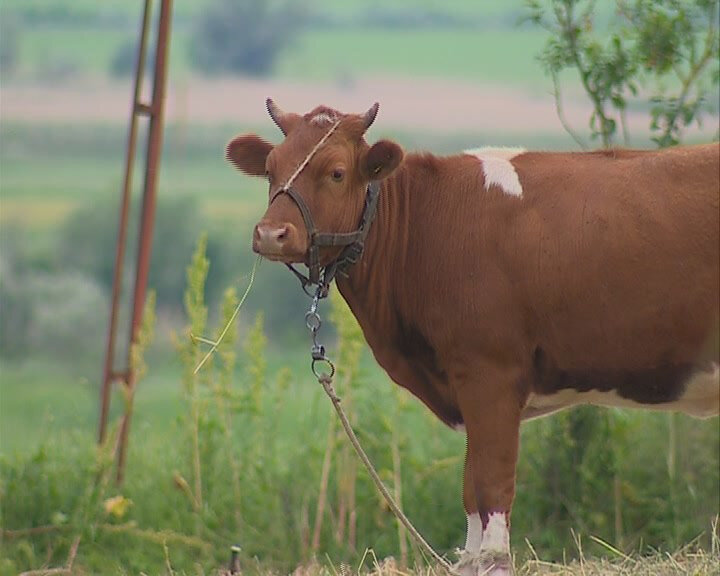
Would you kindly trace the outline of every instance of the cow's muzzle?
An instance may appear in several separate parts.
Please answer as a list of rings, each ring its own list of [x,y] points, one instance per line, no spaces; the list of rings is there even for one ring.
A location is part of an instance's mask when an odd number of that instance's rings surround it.
[[[270,260],[286,262],[303,262],[307,248],[296,227],[290,223],[274,223],[262,221],[255,226],[253,237],[253,251]]]
[[[348,268],[357,262],[362,255],[365,241],[377,207],[380,187],[378,182],[369,182],[366,192],[365,204],[358,228],[353,232],[334,233],[318,232],[315,227],[310,210],[302,197],[291,188],[284,187],[277,191],[270,201],[271,206],[280,196],[286,196],[293,201],[301,213],[305,227],[305,236],[301,237],[296,227],[289,223],[269,226],[263,220],[257,225],[254,232],[253,247],[254,251],[270,259],[284,262],[300,280],[304,289],[309,285],[317,285],[327,293],[327,287],[338,272],[346,276]],[[321,248],[342,248],[330,264],[321,264],[319,252]],[[304,262],[308,268],[307,278],[295,269],[291,263]],[[320,287],[321,281],[324,287]]]

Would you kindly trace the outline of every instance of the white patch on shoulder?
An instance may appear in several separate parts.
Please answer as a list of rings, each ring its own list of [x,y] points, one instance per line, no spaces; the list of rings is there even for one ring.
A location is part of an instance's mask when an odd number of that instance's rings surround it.
[[[311,118],[310,122],[314,124],[323,125],[333,124],[337,119],[335,116],[325,112],[322,112],[317,114]]]
[[[506,553],[510,553],[510,538],[507,519],[507,514],[500,512],[489,513],[487,525],[483,531],[480,552],[488,551]]]
[[[493,185],[499,186],[506,194],[517,197],[522,197],[523,191],[516,171],[511,161],[515,157],[525,152],[524,148],[484,147],[464,151],[464,154],[474,156],[482,162],[485,181],[485,189],[488,190]]]
[[[483,537],[483,531],[481,518],[479,513],[475,512],[467,516],[467,533],[465,547],[465,551],[471,553],[476,553],[480,551]]]
[[[614,391],[602,392],[595,390],[580,392],[570,389],[564,389],[553,394],[545,395],[531,393],[522,413],[522,420],[528,420],[547,415],[570,406],[587,404],[599,406],[643,409],[659,411],[675,411],[682,412],[697,418],[709,418],[720,414],[720,366],[713,364],[709,370],[699,371],[692,375],[686,384],[683,395],[675,401],[656,404],[643,404],[620,396]]]

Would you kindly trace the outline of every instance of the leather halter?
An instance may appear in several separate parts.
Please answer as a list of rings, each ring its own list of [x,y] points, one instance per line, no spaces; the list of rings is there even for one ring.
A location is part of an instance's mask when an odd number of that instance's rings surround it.
[[[319,299],[327,296],[330,284],[337,273],[347,276],[347,269],[358,261],[364,250],[364,243],[376,211],[380,188],[379,183],[372,181],[368,184],[363,212],[357,231],[348,233],[323,233],[317,232],[309,209],[302,196],[292,189],[293,182],[305,168],[315,154],[330,137],[343,121],[339,117],[310,151],[285,183],[270,200],[270,205],[282,194],[287,194],[297,206],[303,218],[308,237],[308,276],[303,275],[291,264],[285,264],[300,281],[304,291],[308,294],[307,285],[318,285],[316,294]],[[319,261],[319,247],[345,246],[336,259],[321,269]]]
[[[270,203],[274,202],[280,195],[287,194],[297,206],[303,218],[308,238],[308,260],[307,265],[309,272],[308,276],[303,275],[291,264],[285,264],[300,281],[304,291],[308,285],[317,285],[320,289],[320,297],[324,298],[328,292],[329,286],[336,274],[347,276],[348,269],[359,260],[363,253],[365,241],[368,235],[371,224],[376,214],[379,197],[380,185],[378,181],[371,181],[367,187],[363,213],[356,231],[347,233],[323,233],[316,230],[310,211],[302,196],[291,188],[283,187],[274,195]],[[338,257],[324,267],[319,266],[319,248],[344,246]]]

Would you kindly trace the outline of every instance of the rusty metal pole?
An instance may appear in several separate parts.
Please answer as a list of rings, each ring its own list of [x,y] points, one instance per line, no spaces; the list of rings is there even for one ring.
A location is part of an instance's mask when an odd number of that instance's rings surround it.
[[[118,379],[127,380],[127,372],[115,372],[114,367],[118,312],[120,299],[127,237],[128,218],[130,203],[137,136],[137,125],[138,115],[135,111],[140,98],[145,67],[148,29],[151,10],[151,0],[145,0],[139,48],[137,56],[135,83],[128,134],[128,139],[121,206],[116,248],[111,305],[111,309],[103,374],[98,439],[98,443],[103,443],[107,433],[107,425],[109,413],[112,383]]]
[[[143,79],[146,44],[151,0],[146,0],[136,74],[136,80],[131,121],[129,131],[127,159],[117,247],[110,326],[102,392],[99,442],[105,441],[112,383],[118,379],[124,387],[127,401],[118,439],[117,468],[116,480],[118,484],[123,482],[130,422],[132,413],[135,384],[135,374],[131,365],[130,354],[132,343],[136,342],[141,323],[145,303],[153,234],[156,199],[156,192],[162,143],[165,96],[167,77],[167,56],[169,43],[172,0],[161,0],[155,56],[152,99],[149,105],[140,102],[141,84]],[[130,343],[125,372],[113,372],[118,303],[122,280],[122,264],[124,257],[128,210],[136,143],[137,118],[141,115],[148,116],[150,120],[146,156],[143,198],[132,309]]]
[[[152,245],[160,155],[162,150],[164,110],[167,75],[167,52],[169,40],[172,0],[161,0],[155,58],[152,101],[148,109],[143,110],[150,116],[145,172],[145,180],[133,302],[131,343],[135,343],[141,324],[145,301]],[[128,350],[128,377],[125,382],[127,395],[130,399],[121,425],[118,452],[116,482],[120,485],[124,478],[124,470],[127,453],[127,442],[132,411],[135,382],[135,373],[130,363],[130,350]]]

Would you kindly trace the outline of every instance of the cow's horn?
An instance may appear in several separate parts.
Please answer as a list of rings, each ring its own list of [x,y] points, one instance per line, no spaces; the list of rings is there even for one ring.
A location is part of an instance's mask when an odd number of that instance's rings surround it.
[[[379,103],[375,102],[371,107],[364,115],[364,125],[366,130],[371,126],[375,119],[378,112],[379,107]]]
[[[266,103],[266,107],[269,114],[272,119],[285,136],[287,136],[287,132],[283,125],[283,119],[285,114],[274,102],[271,98],[267,98]]]

